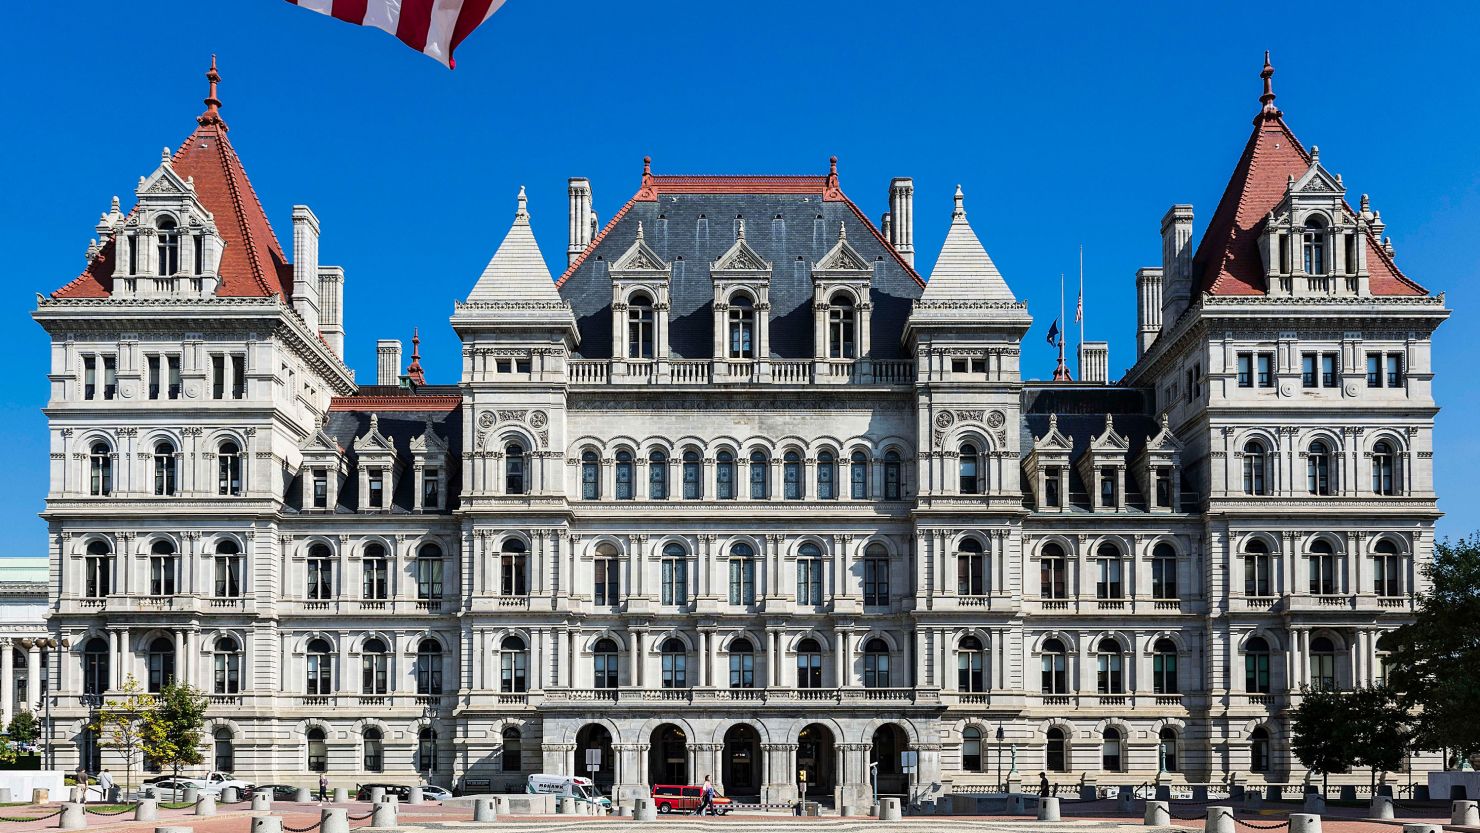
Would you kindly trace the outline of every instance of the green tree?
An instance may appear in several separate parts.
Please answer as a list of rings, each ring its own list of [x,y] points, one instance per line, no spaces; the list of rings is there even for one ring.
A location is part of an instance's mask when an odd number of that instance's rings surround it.
[[[155,707],[146,714],[143,726],[143,748],[151,759],[168,768],[177,776],[181,767],[197,765],[202,762],[202,732],[208,700],[202,693],[190,685],[173,682],[163,687],[155,699]]]
[[[135,677],[129,675],[120,689],[125,696],[121,699],[108,699],[99,710],[95,721],[90,727],[99,737],[101,747],[115,750],[123,756],[125,764],[124,791],[132,789],[132,770],[135,760],[143,749],[143,727],[145,718],[154,708],[154,698],[142,689]]]
[[[25,747],[32,747],[40,737],[40,726],[33,712],[26,710],[20,710],[13,716],[5,731],[11,741]]]
[[[1392,648],[1388,661],[1387,681],[1404,707],[1417,714],[1414,747],[1433,751],[1454,750],[1461,759],[1480,753],[1480,706],[1480,656],[1480,535],[1453,542],[1442,541],[1435,549],[1433,562],[1422,567],[1433,588],[1418,597],[1418,611],[1413,621],[1388,634],[1384,643]]]
[[[1412,747],[1414,715],[1402,703],[1392,690],[1384,686],[1376,686],[1350,692],[1349,712],[1354,724],[1353,765],[1371,768],[1373,795],[1381,774],[1398,770]]]
[[[1291,712],[1292,752],[1309,771],[1322,774],[1324,784],[1329,773],[1344,771],[1352,765],[1357,755],[1358,742],[1354,698],[1348,693],[1332,690],[1302,687],[1300,704]]]

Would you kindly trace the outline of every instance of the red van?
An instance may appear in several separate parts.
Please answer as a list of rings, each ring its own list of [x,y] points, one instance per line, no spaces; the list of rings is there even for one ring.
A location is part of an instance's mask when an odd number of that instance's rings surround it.
[[[700,805],[700,786],[680,785],[654,785],[651,793],[656,809],[659,813],[693,813]],[[720,815],[728,814],[732,800],[722,796],[716,791],[712,799],[713,812]]]

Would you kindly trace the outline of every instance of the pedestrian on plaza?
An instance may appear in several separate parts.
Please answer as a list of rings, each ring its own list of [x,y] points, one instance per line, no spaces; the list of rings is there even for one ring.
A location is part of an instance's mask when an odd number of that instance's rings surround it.
[[[98,781],[103,802],[111,801],[114,784],[113,778],[105,766],[101,771],[98,777]]]
[[[89,781],[88,773],[84,766],[79,765],[75,773],[75,781],[78,788],[78,799],[82,804],[86,804],[87,800],[87,789]]]
[[[706,775],[703,783],[700,789],[700,803],[694,814],[704,815],[707,814],[713,815],[714,811],[713,803],[714,789],[710,776]]]
[[[1045,771],[1040,771],[1039,795],[1042,797],[1050,797],[1050,784]]]
[[[326,801],[328,789],[328,781],[326,773],[321,773],[318,786],[318,798],[320,802]]]

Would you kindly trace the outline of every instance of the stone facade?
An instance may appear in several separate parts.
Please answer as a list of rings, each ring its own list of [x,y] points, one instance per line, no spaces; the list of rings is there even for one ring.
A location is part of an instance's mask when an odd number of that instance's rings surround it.
[[[1047,769],[1055,782],[1288,781],[1304,774],[1289,755],[1286,713],[1302,684],[1354,685],[1381,679],[1381,634],[1406,620],[1433,544],[1431,334],[1448,310],[1396,269],[1376,211],[1346,205],[1343,185],[1290,135],[1268,89],[1249,146],[1196,253],[1190,206],[1175,206],[1163,222],[1164,264],[1136,271],[1138,360],[1121,382],[1024,382],[1019,345],[1033,322],[972,231],[959,189],[945,244],[927,283],[913,270],[913,182],[893,180],[881,233],[842,192],[835,164],[824,177],[643,177],[637,194],[599,229],[586,179],[570,180],[569,264],[557,282],[538,252],[522,190],[511,229],[451,321],[464,346],[458,385],[427,385],[417,355],[399,379],[400,343],[381,342],[378,385],[357,386],[342,360],[344,272],[318,263],[318,218],[295,207],[293,263],[278,248],[228,140],[214,81],[198,130],[139,184],[136,207],[104,214],[84,275],[41,301],[34,315],[51,337],[51,628],[70,645],[58,668],[57,733],[63,767],[94,748],[84,732],[90,703],[134,677],[148,687],[183,678],[209,692],[212,762],[259,782],[428,778],[474,791],[518,789],[530,772],[587,772],[624,795],[713,775],[728,794],[777,801],[977,790]]]

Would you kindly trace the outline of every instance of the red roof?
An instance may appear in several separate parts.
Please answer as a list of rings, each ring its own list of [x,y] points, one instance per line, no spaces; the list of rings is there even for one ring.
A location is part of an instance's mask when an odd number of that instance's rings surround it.
[[[457,409],[462,403],[462,397],[454,395],[408,395],[398,396],[386,395],[335,397],[331,399],[328,410],[332,412],[374,412],[397,411],[424,412],[450,412]]]
[[[1197,277],[1199,290],[1213,295],[1228,296],[1264,295],[1267,291],[1265,271],[1258,243],[1268,213],[1283,200],[1290,176],[1299,179],[1311,166],[1311,157],[1284,122],[1281,111],[1273,105],[1274,97],[1269,81],[1274,69],[1266,63],[1264,105],[1254,121],[1254,130],[1202,238],[1193,260],[1193,274]],[[1364,239],[1372,295],[1427,295],[1427,291],[1403,275],[1369,228]],[[1356,217],[1350,206],[1346,205],[1347,214]]]
[[[227,124],[220,118],[213,77],[207,110],[196,120],[200,123],[171,159],[174,170],[182,178],[193,178],[196,195],[212,214],[225,245],[220,267],[220,281],[216,294],[225,297],[266,297],[276,294],[291,298],[292,268],[278,241],[242,165],[227,136]],[[115,242],[110,239],[78,277],[52,294],[54,298],[102,298],[111,293]]]

